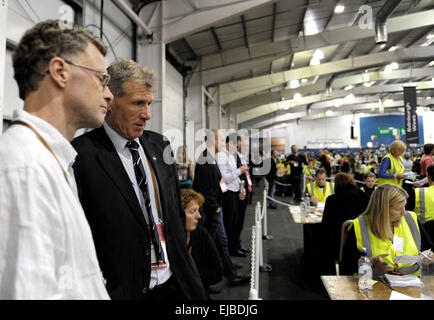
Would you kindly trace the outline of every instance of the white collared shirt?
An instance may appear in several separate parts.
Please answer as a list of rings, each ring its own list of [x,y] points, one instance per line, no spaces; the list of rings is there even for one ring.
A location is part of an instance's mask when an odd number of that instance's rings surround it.
[[[22,125],[12,125],[0,138],[0,299],[110,299],[104,285],[101,271],[98,263],[91,231],[78,198],[72,166],[77,154],[73,147],[55,128],[45,121],[22,110],[14,112],[14,120],[20,120],[29,124],[43,137],[55,154],[63,168],[67,173],[68,183],[59,164],[54,157],[40,141],[32,130]]]
[[[131,151],[125,146],[129,140],[120,135],[105,122],[104,122],[103,127],[113,144],[128,175],[137,197],[144,216],[149,226],[148,220],[149,220],[146,208],[144,196],[138,185],[136,179]],[[139,152],[146,175],[146,179],[149,187],[149,196],[154,220],[157,225],[162,224],[159,220],[155,195],[152,188],[156,188],[158,195],[160,194],[158,187],[153,184],[152,177],[145,153],[141,144],[140,143],[139,138],[133,139],[139,144]],[[164,253],[166,263],[166,267],[159,269],[152,269],[150,283],[149,287],[152,288],[156,285],[159,285],[167,281],[170,277],[172,273],[170,269],[170,265],[165,242],[160,235],[160,240]],[[152,261],[155,261],[155,253],[153,245],[151,245],[152,254]]]
[[[241,175],[241,171],[237,168],[236,164],[236,160],[232,154],[230,154],[228,150],[225,148],[216,153],[216,161],[222,176],[225,182],[227,189],[234,192],[240,192],[240,180],[239,176]]]

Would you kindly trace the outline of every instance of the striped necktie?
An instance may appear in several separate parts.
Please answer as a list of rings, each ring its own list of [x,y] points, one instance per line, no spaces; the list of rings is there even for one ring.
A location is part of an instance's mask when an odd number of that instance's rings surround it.
[[[148,186],[146,176],[142,162],[141,158],[138,151],[139,150],[139,146],[137,142],[133,140],[127,142],[126,146],[130,151],[132,155],[135,175],[139,187],[144,197],[145,202],[146,210],[148,214],[149,220],[148,226],[150,231],[151,239],[153,243],[157,260],[157,264],[160,262],[165,262],[164,253],[160,242],[158,233],[152,211],[149,194]],[[148,168],[151,170],[153,168]]]

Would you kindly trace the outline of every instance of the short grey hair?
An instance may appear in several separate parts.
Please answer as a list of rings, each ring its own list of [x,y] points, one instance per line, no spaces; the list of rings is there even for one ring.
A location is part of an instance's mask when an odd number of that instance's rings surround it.
[[[154,73],[145,67],[140,66],[139,64],[132,60],[123,59],[123,60],[111,64],[107,70],[111,77],[109,84],[109,87],[114,96],[121,97],[128,94],[126,87],[127,82],[132,81],[138,82],[144,84],[150,88],[154,87],[155,80]]]

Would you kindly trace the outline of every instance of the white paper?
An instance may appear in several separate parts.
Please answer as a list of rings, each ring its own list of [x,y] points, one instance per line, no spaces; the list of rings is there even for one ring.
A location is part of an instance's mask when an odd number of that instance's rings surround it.
[[[396,236],[393,237],[393,242],[394,250],[398,252],[403,252],[404,243],[404,239],[400,237]]]
[[[395,262],[398,263],[412,264],[415,263],[419,262],[419,256],[407,255],[397,255],[395,258]]]
[[[325,205],[326,204],[322,202],[318,202],[317,205],[316,209],[322,211],[324,210]]]
[[[393,287],[406,287],[411,286],[418,287],[422,287],[424,286],[419,277],[418,277],[414,275],[405,275],[401,276],[397,275],[385,274],[386,281]]]
[[[391,293],[389,300],[414,300],[416,299],[412,297],[407,295],[402,294],[394,290]]]

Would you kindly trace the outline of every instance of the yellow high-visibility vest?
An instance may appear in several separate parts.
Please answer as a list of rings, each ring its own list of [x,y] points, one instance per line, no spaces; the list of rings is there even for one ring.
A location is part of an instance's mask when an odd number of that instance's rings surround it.
[[[310,196],[311,197],[315,196],[319,201],[320,202],[326,202],[326,198],[330,195],[334,194],[334,183],[328,182],[326,182],[324,193],[321,189],[317,184],[316,181],[306,185]],[[312,195],[312,190],[314,191]]]
[[[415,188],[415,208],[414,210],[421,222],[423,224],[428,221],[434,220],[434,185],[426,188]]]
[[[366,248],[368,258],[370,258],[378,256],[382,254],[389,254],[382,259],[391,266],[395,266],[395,256],[400,255],[409,255],[418,256],[421,248],[421,237],[419,228],[417,222],[417,217],[415,213],[407,210],[399,226],[394,228],[394,236],[399,237],[404,239],[403,250],[402,252],[396,252],[392,241],[388,240],[384,240],[377,237],[372,233],[368,218],[366,215],[360,215],[353,223],[357,244],[357,249],[361,252],[363,247]],[[413,264],[398,264],[398,271],[405,274],[409,274],[420,275],[419,267],[417,263]],[[374,273],[383,273],[379,270],[374,270]]]
[[[392,174],[396,174],[396,175],[404,173],[403,160],[404,159],[400,156],[398,160],[395,158],[389,153],[382,159],[387,158],[389,158],[391,166],[390,167],[386,172],[387,173]],[[382,177],[378,178],[378,185],[382,185],[383,184],[388,183],[396,185],[400,187],[402,187],[402,180],[400,180],[399,184],[397,179],[391,179],[381,178]]]
[[[360,189],[364,192],[366,192],[365,189],[365,188],[363,185]],[[377,186],[374,186],[374,190],[377,189]]]

